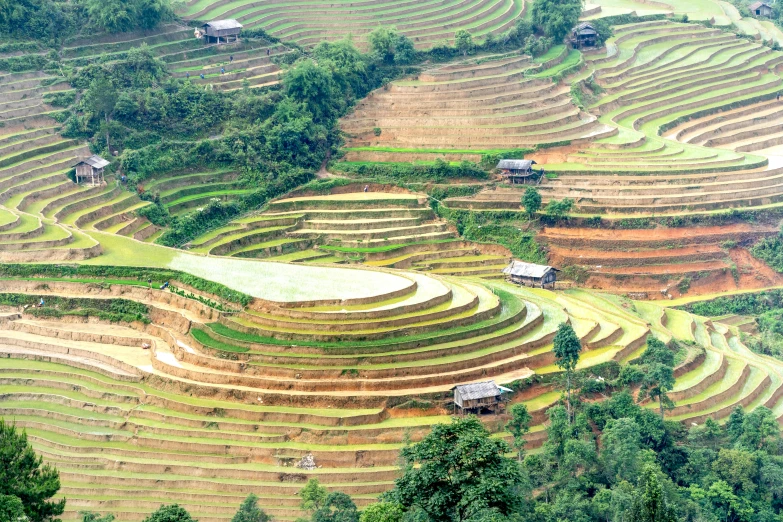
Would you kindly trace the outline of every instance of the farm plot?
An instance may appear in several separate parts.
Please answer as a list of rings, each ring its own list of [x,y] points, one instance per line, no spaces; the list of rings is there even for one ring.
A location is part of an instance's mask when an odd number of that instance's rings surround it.
[[[619,27],[613,41],[618,51],[613,55],[587,57],[585,61],[606,93],[589,110],[600,115],[599,122],[619,127],[619,134],[582,147],[533,155],[549,171],[557,173],[557,178],[545,182],[540,187],[544,200],[572,198],[581,212],[588,214],[654,214],[757,206],[777,202],[781,197],[779,168],[764,157],[688,143],[673,142],[658,135],[679,122],[727,107],[742,106],[773,99],[782,86],[777,70],[783,62],[783,54],[717,30],[667,22],[649,22]],[[519,196],[509,189],[506,197],[491,193],[450,201],[451,206],[518,208]]]
[[[500,33],[512,27],[515,19],[524,14],[526,7],[524,0],[407,0],[400,2],[363,0],[358,2],[315,0],[277,0],[273,2],[255,2],[244,0],[188,0],[183,15],[192,20],[236,19],[248,28],[263,28],[269,35],[305,46],[352,37],[360,47],[366,46],[366,35],[380,25],[391,26],[412,39],[417,48],[427,48],[443,41],[452,41],[457,30],[464,29],[477,36]]]
[[[546,71],[555,71],[561,62],[574,61],[565,48],[557,48],[555,58],[542,65],[532,62],[528,57],[517,55],[490,56],[447,65],[423,72],[417,78],[394,82],[386,88],[375,91],[358,105],[352,113],[342,120],[341,128],[351,136],[347,146],[347,161],[406,161],[444,157],[451,160],[475,155],[487,150],[522,148],[568,140],[577,142],[614,134],[614,129],[597,122],[595,117],[580,111],[572,102],[568,88],[552,82]],[[572,57],[579,61],[578,52]]]
[[[202,235],[188,246],[197,253],[300,263],[327,263],[362,262],[373,267],[404,268],[431,272],[435,274],[498,277],[511,256],[504,248],[461,241],[448,224],[437,219],[427,202],[427,196],[417,194],[376,192],[375,186],[371,192],[348,192],[323,196],[289,197],[272,202],[264,213],[237,220],[222,228]]]
[[[200,302],[128,281],[99,286],[60,280],[4,280],[4,291],[30,297],[79,296],[97,300],[124,298],[146,306],[151,323],[123,326],[42,319],[28,313],[4,314],[0,342],[0,415],[14,417],[46,461],[58,466],[68,505],[64,520],[76,520],[81,509],[108,510],[128,520],[140,520],[172,494],[193,513],[208,521],[227,520],[240,497],[251,491],[263,491],[260,506],[285,520],[299,515],[297,492],[313,476],[330,488],[347,492],[362,506],[392,486],[397,473],[397,452],[406,440],[419,441],[433,423],[448,421],[450,388],[456,383],[493,379],[500,384],[524,378],[553,364],[552,341],[557,324],[571,318],[589,349],[584,364],[589,365],[636,350],[644,339],[645,325],[610,303],[576,293],[563,302],[552,293],[475,280],[438,278],[412,273],[414,284],[395,297],[379,295],[351,303],[285,305],[257,299],[240,312],[222,313]],[[544,411],[558,398],[548,387],[524,400],[535,417],[529,447],[540,446]]]
[[[65,61],[74,66],[82,66],[97,60],[103,60],[113,55],[120,59],[130,48],[144,45],[157,57],[166,63],[168,70],[174,78],[188,78],[196,85],[210,85],[219,90],[236,90],[245,86],[253,88],[272,86],[278,84],[280,69],[274,62],[274,58],[289,51],[284,46],[271,45],[263,39],[251,38],[228,44],[206,44],[201,40],[194,37],[193,28],[171,25],[147,36],[129,34],[125,39],[114,37],[110,42],[96,43],[92,40],[72,42],[62,52]]]

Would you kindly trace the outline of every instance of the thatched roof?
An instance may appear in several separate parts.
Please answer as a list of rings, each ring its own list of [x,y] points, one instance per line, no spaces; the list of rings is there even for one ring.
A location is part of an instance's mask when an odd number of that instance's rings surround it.
[[[572,31],[578,34],[597,34],[597,31],[594,26],[587,22],[582,22],[575,27]]]
[[[508,170],[526,170],[530,169],[532,164],[537,164],[534,160],[501,160],[496,167],[497,169]]]
[[[523,262],[514,259],[507,267],[502,270],[503,274],[521,277],[540,279],[550,271],[557,271],[558,270],[550,266],[541,265]]]
[[[207,22],[203,27],[209,27],[215,30],[219,31],[233,29],[240,29],[244,26],[235,19],[227,19],[225,20],[220,20]]]
[[[453,388],[463,401],[468,400],[473,400],[494,397],[501,395],[503,390],[492,381],[483,382],[461,385],[459,385]]]
[[[76,165],[82,164],[83,163],[91,166],[91,167],[99,169],[108,166],[110,162],[97,155],[94,155],[86,159],[79,161]]]

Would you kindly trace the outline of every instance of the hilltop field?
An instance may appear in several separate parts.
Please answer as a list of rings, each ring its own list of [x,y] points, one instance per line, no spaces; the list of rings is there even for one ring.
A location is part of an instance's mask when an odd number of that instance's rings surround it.
[[[162,504],[177,502],[201,522],[227,522],[250,492],[273,520],[310,520],[314,512],[302,503],[301,490],[311,480],[349,495],[360,511],[372,505],[406,473],[399,452],[425,439],[435,426],[452,422],[455,385],[492,381],[509,389],[501,411],[480,416],[492,439],[525,446],[531,521],[606,520],[629,502],[644,464],[654,463],[671,497],[698,522],[726,513],[708,483],[731,476],[721,467],[715,433],[763,419],[764,435],[752,451],[738,442],[724,458],[752,459],[754,488],[732,490],[746,505],[746,521],[779,518],[779,424],[783,423],[783,100],[783,34],[777,20],[750,17],[745,0],[590,0],[571,18],[595,24],[602,34],[596,48],[573,49],[555,29],[531,0],[321,1],[192,0],[159,13],[159,19],[116,28],[93,6],[51,1],[62,17],[58,36],[38,22],[29,31],[0,29],[0,417],[24,429],[34,450],[59,471],[64,522],[85,520],[82,512],[112,513],[119,522],[143,521]],[[640,424],[634,476],[580,468],[592,460],[609,469],[603,434],[635,415]],[[555,288],[529,288],[509,283],[502,272],[513,258],[560,268]],[[241,39],[231,44],[205,44],[193,31],[206,21],[231,18],[244,25]],[[534,160],[535,183],[517,186],[504,181],[494,165],[506,158]],[[575,368],[565,369],[555,338],[567,326],[582,346]],[[111,162],[99,183],[76,178],[75,165],[95,153]],[[529,429],[520,437],[507,423],[517,403],[530,414]],[[665,343],[667,363],[652,364],[654,338]],[[671,383],[651,382],[652,371],[671,372]],[[581,505],[588,519],[556,510]],[[567,428],[556,426],[567,403]]]

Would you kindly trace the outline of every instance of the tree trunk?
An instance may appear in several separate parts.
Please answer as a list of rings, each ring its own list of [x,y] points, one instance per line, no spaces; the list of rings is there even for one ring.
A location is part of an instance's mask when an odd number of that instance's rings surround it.
[[[570,372],[571,371],[567,372],[567,409],[568,419],[569,425],[571,422],[571,397],[570,376]]]
[[[662,394],[659,394],[659,405],[660,413],[662,421],[664,420],[664,408],[662,402]]]
[[[109,129],[109,115],[107,114],[105,115],[106,125],[106,139],[107,151],[108,149],[110,156],[111,154],[110,142]]]

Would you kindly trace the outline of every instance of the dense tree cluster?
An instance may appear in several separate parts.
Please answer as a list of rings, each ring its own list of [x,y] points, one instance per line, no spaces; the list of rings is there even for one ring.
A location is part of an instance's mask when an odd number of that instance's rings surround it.
[[[9,36],[19,38],[35,38],[50,44],[61,42],[66,38],[90,32],[122,32],[137,29],[152,29],[164,21],[172,19],[173,13],[169,0],[0,0],[0,36]]]

